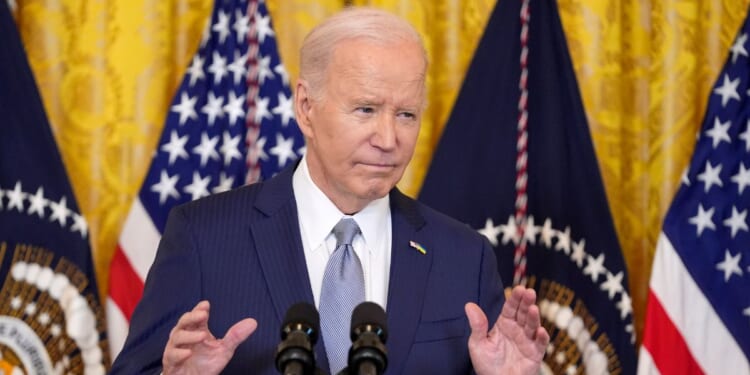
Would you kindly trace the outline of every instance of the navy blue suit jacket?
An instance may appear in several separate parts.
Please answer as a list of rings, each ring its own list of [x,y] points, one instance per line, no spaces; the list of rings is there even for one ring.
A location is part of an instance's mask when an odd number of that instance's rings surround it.
[[[299,301],[314,302],[305,262],[292,183],[293,169],[289,168],[270,180],[199,200],[177,207],[171,212],[153,265],[147,279],[142,300],[134,312],[125,346],[112,367],[115,374],[160,373],[162,355],[171,330],[181,315],[190,310],[201,300],[210,300],[209,328],[215,336],[222,337],[233,324],[247,316],[258,320],[257,331],[239,346],[224,373],[237,374],[277,374],[274,365],[275,349],[280,340],[280,325],[288,307]],[[392,222],[392,254],[387,306],[389,374],[466,374],[472,371],[467,345],[470,330],[463,306],[470,301],[478,303],[492,323],[497,317],[504,301],[501,284],[492,247],[485,238],[470,228],[411,199],[394,189],[390,194]],[[322,337],[315,347],[318,367],[329,372]],[[427,249],[424,255],[409,245],[412,240]]]

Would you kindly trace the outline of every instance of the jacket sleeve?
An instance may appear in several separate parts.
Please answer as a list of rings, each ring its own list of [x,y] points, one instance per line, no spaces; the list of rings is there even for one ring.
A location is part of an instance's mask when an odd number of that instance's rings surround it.
[[[161,372],[163,352],[171,330],[175,326],[181,315],[191,310],[201,299],[201,283],[200,260],[192,238],[192,229],[182,206],[171,211],[152,266],[148,274],[142,298],[132,315],[129,332],[123,349],[113,364],[111,374],[157,374]]]
[[[499,274],[498,266],[494,249],[486,238],[482,235],[483,241],[482,251],[481,274],[479,280],[479,286],[480,296],[478,304],[487,317],[490,329],[495,324],[505,301],[503,284]],[[475,375],[477,373],[472,369],[469,374]]]
[[[482,236],[483,241],[482,254],[481,275],[479,279],[480,284],[479,288],[480,292],[479,300],[478,304],[486,314],[489,322],[489,327],[492,327],[495,323],[505,302],[504,289],[502,281],[499,274],[497,260],[494,249],[486,238]]]

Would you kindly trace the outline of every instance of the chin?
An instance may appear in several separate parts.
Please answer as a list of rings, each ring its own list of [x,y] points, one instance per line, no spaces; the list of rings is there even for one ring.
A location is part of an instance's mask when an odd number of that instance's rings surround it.
[[[348,191],[360,199],[370,201],[381,198],[389,194],[392,188],[395,187],[398,180],[392,173],[387,175],[368,175],[366,176],[360,175],[350,181],[349,187]]]
[[[396,184],[387,184],[383,183],[376,186],[371,186],[367,189],[365,194],[369,200],[373,200],[381,198],[387,195],[390,191]]]

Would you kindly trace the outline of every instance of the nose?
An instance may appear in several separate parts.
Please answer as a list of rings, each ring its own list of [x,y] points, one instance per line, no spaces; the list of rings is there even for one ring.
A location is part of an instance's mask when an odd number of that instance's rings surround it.
[[[389,151],[395,149],[396,145],[396,120],[390,115],[384,114],[378,118],[374,131],[371,138],[371,144],[376,147],[385,151]]]

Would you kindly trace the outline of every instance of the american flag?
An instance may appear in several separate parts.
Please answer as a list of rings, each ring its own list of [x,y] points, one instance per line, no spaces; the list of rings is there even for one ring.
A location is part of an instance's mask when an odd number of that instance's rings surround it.
[[[750,374],[750,235],[747,218],[750,198],[750,60],[748,55],[750,27],[747,18],[731,49],[726,63],[710,96],[707,110],[690,165],[683,175],[681,186],[666,216],[655,255],[648,299],[645,329],[639,364],[639,374]]]
[[[518,246],[525,246],[525,284],[536,289],[542,322],[552,338],[541,370],[542,374],[634,374],[636,369],[635,336],[627,272],[610,213],[572,63],[569,54],[556,0],[534,0],[530,2],[499,0],[487,24],[433,159],[419,198],[432,207],[468,224],[485,236],[495,248],[504,285],[511,286],[519,266],[513,267]],[[521,121],[526,121],[527,132],[520,132]],[[525,196],[519,199],[519,190],[525,190]]]
[[[304,151],[304,141],[295,121],[288,75],[280,61],[270,17],[263,1],[251,0],[216,1],[211,20],[204,33],[198,52],[193,59],[171,105],[163,132],[144,182],[126,220],[110,269],[110,287],[107,308],[111,350],[114,358],[124,344],[131,315],[141,297],[145,279],[152,262],[170,210],[174,206],[249,183],[269,178],[284,167],[300,158]]]
[[[0,374],[104,374],[110,361],[105,328],[104,310],[100,302],[89,243],[88,225],[78,205],[38,91],[21,38],[7,3],[0,1],[0,108],[0,256]]]

